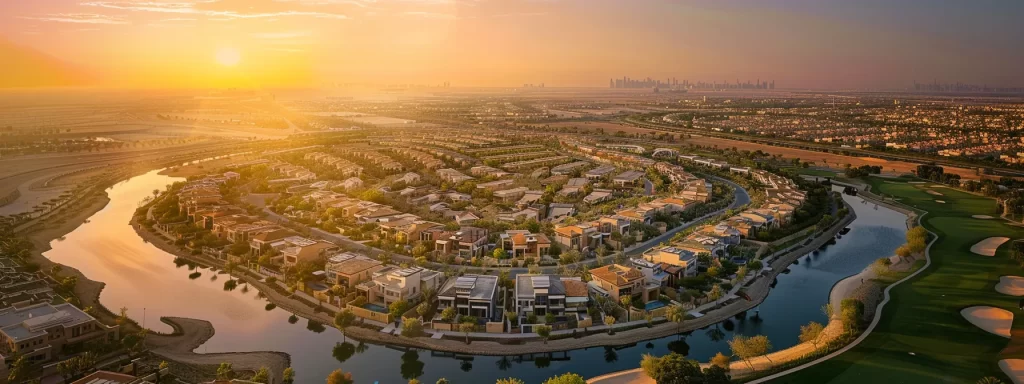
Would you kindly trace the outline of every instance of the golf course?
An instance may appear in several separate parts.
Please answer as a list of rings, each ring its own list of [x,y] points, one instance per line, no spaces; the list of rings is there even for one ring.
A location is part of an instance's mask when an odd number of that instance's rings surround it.
[[[988,375],[1009,384],[1015,382],[1000,369],[999,361],[1006,359],[1024,359],[1024,313],[1017,306],[1022,297],[996,292],[1002,276],[1024,276],[1024,271],[1011,257],[1012,241],[1024,238],[1024,229],[1000,218],[997,203],[994,199],[976,195],[928,182],[871,177],[866,180],[873,192],[922,212],[921,225],[939,237],[929,250],[931,265],[914,277],[891,289],[891,301],[885,305],[878,326],[860,344],[834,358],[772,381],[779,383],[975,383]],[[988,256],[978,253],[980,248],[994,249],[994,255]],[[1001,291],[1013,293],[1012,287],[1001,287]],[[1004,286],[1016,280],[1002,279]],[[1010,331],[1010,338],[998,335]],[[977,323],[990,328],[985,331]],[[974,316],[970,321],[964,316]]]

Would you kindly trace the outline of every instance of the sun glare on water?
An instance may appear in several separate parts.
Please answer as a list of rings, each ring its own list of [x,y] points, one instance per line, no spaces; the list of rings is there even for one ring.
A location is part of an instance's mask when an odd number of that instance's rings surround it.
[[[239,50],[235,48],[220,48],[216,53],[216,61],[221,65],[230,67],[238,64],[241,59],[241,55]]]

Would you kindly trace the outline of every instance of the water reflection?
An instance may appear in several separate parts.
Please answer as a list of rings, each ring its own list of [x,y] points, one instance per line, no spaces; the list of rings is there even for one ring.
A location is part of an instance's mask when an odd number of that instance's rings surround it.
[[[727,340],[736,334],[766,334],[778,350],[798,343],[799,326],[811,321],[825,322],[820,306],[826,302],[832,284],[859,271],[876,259],[890,254],[903,241],[905,217],[882,207],[876,210],[856,197],[845,196],[859,217],[840,241],[790,267],[790,274],[778,277],[771,294],[753,313],[680,336],[675,335],[619,348],[591,348],[563,353],[505,357],[458,355],[389,347],[359,342],[350,353],[354,339],[345,346],[340,331],[308,320],[305,327],[288,325],[301,320],[283,309],[272,307],[256,289],[225,291],[225,283],[217,281],[220,272],[211,271],[209,280],[193,276],[204,268],[179,268],[188,265],[139,238],[127,223],[139,202],[153,191],[177,180],[152,172],[118,184],[108,191],[111,203],[62,240],[52,242],[46,257],[79,269],[89,278],[107,283],[100,300],[108,308],[127,307],[129,316],[159,332],[171,332],[170,327],[155,320],[160,316],[192,317],[211,321],[217,332],[198,352],[223,352],[257,350],[274,350],[289,353],[299,376],[316,383],[337,367],[352,373],[356,383],[405,383],[411,375],[426,383],[445,377],[453,382],[486,383],[514,375],[531,384],[563,372],[576,372],[588,377],[637,366],[642,353],[661,355],[675,350],[705,362],[718,351],[728,353]],[[335,353],[340,342],[345,354]],[[399,362],[402,370],[393,369]]]

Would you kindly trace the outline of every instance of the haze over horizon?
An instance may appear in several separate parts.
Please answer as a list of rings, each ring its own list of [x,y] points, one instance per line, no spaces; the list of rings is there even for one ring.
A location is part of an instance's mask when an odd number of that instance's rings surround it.
[[[33,2],[6,2],[0,6],[0,56],[8,61],[0,87],[39,87],[69,85],[132,88],[302,87],[334,83],[416,84],[433,85],[449,82],[454,86],[517,86],[526,83],[566,86],[607,87],[609,78],[631,77],[699,81],[774,81],[782,88],[831,88],[894,89],[910,87],[913,82],[960,82],[998,86],[1024,86],[1024,53],[1018,47],[1024,39],[1024,3],[990,0],[969,2],[912,0],[896,2],[874,0],[854,2],[792,0],[698,2],[582,0],[157,0],[143,1],[50,0]]]

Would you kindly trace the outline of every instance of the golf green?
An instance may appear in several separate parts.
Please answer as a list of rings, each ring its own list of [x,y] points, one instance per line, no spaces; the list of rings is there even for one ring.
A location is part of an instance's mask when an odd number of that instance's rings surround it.
[[[997,293],[994,288],[1002,275],[1024,275],[1024,271],[1010,257],[1010,242],[1000,246],[995,257],[978,256],[970,251],[971,246],[989,237],[1001,236],[1017,239],[1024,237],[1024,229],[997,218],[989,220],[975,219],[971,215],[989,215],[998,217],[996,200],[948,188],[932,188],[933,183],[915,184],[873,177],[868,180],[874,192],[897,198],[902,203],[927,212],[922,219],[923,226],[940,237],[930,248],[931,265],[920,274],[892,289],[890,302],[884,308],[879,324],[859,345],[832,359],[773,381],[775,383],[973,383],[986,376],[993,376],[1011,383],[998,367],[999,360],[1006,358],[1024,358],[1024,348],[1007,348],[1008,344],[1024,344],[1016,335],[1024,330],[1024,313],[1018,310],[1018,298]],[[1002,308],[1016,313],[1013,325],[1014,341],[1010,341],[977,328],[960,315],[961,308],[981,305]],[[937,196],[927,193],[928,189],[940,191],[945,204],[935,202]]]

